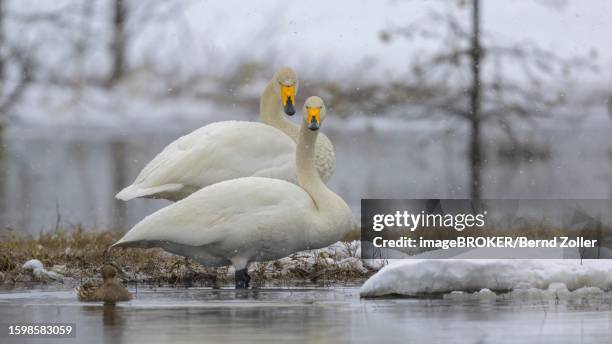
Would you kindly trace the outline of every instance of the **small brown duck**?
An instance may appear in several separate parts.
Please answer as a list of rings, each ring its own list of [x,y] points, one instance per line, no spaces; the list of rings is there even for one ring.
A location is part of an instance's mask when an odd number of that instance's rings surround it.
[[[101,273],[103,278],[103,284],[100,286],[96,286],[92,283],[88,282],[77,288],[76,289],[79,301],[102,301],[106,304],[112,304],[123,301],[128,301],[132,299],[132,295],[129,292],[117,278],[117,271],[115,267],[111,265],[105,265],[102,269]]]

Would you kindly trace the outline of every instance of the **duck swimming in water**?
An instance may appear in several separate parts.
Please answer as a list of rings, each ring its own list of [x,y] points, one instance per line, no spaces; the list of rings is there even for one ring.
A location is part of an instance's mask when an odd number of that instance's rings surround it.
[[[76,289],[79,301],[91,302],[96,301],[102,301],[106,304],[112,304],[123,301],[128,301],[132,299],[132,296],[127,289],[117,278],[117,269],[111,265],[105,265],[102,269],[101,273],[103,278],[103,284],[97,287],[89,282]]]

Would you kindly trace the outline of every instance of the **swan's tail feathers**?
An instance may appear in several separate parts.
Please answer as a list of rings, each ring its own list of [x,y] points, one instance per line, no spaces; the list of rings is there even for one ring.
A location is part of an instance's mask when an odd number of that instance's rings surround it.
[[[111,246],[110,248],[149,248],[154,246],[148,245],[147,241],[135,240],[128,239],[124,237],[112,245]]]
[[[121,239],[112,245],[111,244],[111,248],[128,247],[135,247],[137,246],[134,242],[126,240],[124,239],[126,238],[123,238]]]
[[[136,183],[125,188],[115,195],[116,198],[120,200],[127,201],[136,198],[157,198],[156,195],[175,192],[183,188],[183,184],[166,184],[158,186],[150,187],[145,187]]]

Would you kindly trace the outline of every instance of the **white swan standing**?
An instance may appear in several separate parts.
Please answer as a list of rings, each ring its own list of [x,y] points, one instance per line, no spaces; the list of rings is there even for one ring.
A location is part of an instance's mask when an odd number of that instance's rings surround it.
[[[352,214],[347,204],[337,195],[328,189],[321,179],[315,165],[315,145],[318,129],[326,114],[324,103],[319,97],[309,97],[304,106],[304,120],[300,129],[296,156],[298,185],[277,179],[257,177],[247,177],[225,181],[203,188],[185,199],[164,208],[145,218],[121,238],[113,247],[160,247],[167,251],[192,258],[205,266],[214,267],[232,264],[235,268],[236,288],[247,288],[250,280],[247,271],[248,262],[274,260],[302,250],[322,248],[339,241],[353,230]]]
[[[289,115],[295,114],[295,96],[298,86],[297,76],[292,69],[285,67],[278,70],[265,88],[260,100],[260,116],[266,124],[242,121],[226,121],[213,123],[200,128],[172,142],[150,162],[143,169],[132,184],[119,192],[115,197],[125,201],[138,197],[151,198],[163,198],[171,200],[179,200],[204,187],[222,181],[241,177],[254,176],[275,178],[296,182],[295,163],[295,149],[298,133],[297,127],[282,115],[283,110]],[[335,169],[335,155],[333,146],[327,137],[321,136],[317,143],[316,163],[323,180],[328,181]]]

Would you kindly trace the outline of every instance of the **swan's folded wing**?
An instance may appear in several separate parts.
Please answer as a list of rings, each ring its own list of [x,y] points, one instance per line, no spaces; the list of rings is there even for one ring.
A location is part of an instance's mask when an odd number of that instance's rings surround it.
[[[150,162],[145,167],[136,179],[135,184],[150,187],[168,184],[179,184],[199,188],[225,180],[249,176],[262,176],[286,179],[293,177],[295,144],[290,138],[275,128],[261,123],[250,122],[227,121],[210,124],[178,139],[170,144]]]
[[[249,177],[222,182],[205,188],[178,202],[166,207],[147,217],[131,229],[116,245],[127,246],[131,243],[149,241],[167,241],[187,245],[198,246],[224,242],[228,240],[247,241],[249,236],[262,234],[257,229],[265,230],[265,235],[285,235],[301,221],[306,221],[315,209],[311,198],[304,190],[294,184],[285,181],[267,178]],[[274,233],[274,229],[282,230],[282,233]]]

